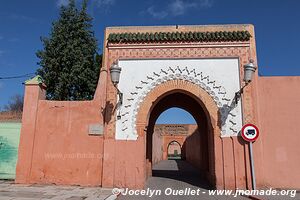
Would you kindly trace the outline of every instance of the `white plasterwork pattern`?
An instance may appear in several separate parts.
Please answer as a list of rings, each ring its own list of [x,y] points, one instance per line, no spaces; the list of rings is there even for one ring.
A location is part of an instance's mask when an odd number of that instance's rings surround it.
[[[154,89],[158,85],[168,81],[175,80],[184,80],[196,85],[206,91],[211,97],[215,102],[219,109],[221,116],[221,137],[233,136],[237,135],[240,127],[237,126],[237,114],[236,105],[234,104],[232,99],[228,98],[226,90],[223,86],[217,83],[217,80],[214,80],[208,75],[198,71],[194,68],[190,69],[187,67],[178,66],[174,66],[163,69],[160,69],[160,71],[155,71],[147,75],[145,79],[141,80],[140,83],[136,84],[134,90],[124,95],[124,105],[121,106],[120,110],[121,118],[119,123],[121,123],[121,130],[125,137],[124,139],[130,140],[134,140],[138,138],[136,127],[136,119],[139,108],[144,99],[150,91]]]

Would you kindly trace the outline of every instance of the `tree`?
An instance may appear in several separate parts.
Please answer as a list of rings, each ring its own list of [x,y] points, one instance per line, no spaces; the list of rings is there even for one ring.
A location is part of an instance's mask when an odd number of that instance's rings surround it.
[[[88,100],[92,99],[97,85],[100,70],[99,57],[97,53],[97,41],[92,30],[92,18],[87,13],[87,0],[83,0],[81,9],[78,9],[75,4],[75,0],[69,0],[69,4],[60,8],[60,18],[52,24],[52,29],[49,38],[41,38],[44,48],[37,52],[37,56],[40,60],[38,64],[41,66],[36,73],[42,76],[47,86],[47,99],[54,100]]]
[[[6,111],[15,112],[21,113],[23,109],[23,96],[22,96],[18,94],[13,96],[10,99],[10,100],[7,105],[4,106],[4,110]]]

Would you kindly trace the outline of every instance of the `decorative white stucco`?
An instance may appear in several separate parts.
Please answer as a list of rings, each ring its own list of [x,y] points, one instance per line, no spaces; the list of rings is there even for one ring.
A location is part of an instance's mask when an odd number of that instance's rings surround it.
[[[145,60],[120,60],[119,65],[122,69],[120,80],[118,87],[123,94],[123,104],[119,109],[121,119],[117,119],[115,136],[117,140],[136,140],[138,136],[136,129],[136,117],[140,104],[148,93],[159,84],[170,80],[179,79],[187,81],[197,85],[206,91],[213,98],[220,110],[222,122],[222,130],[220,134],[222,137],[237,136],[242,126],[242,116],[241,105],[240,101],[236,107],[232,102],[236,91],[238,91],[240,87],[239,72],[239,59],[195,59]]]

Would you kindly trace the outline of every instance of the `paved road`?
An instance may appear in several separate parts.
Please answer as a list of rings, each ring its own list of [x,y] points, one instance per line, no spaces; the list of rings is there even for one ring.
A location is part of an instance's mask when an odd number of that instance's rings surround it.
[[[122,195],[116,200],[131,200],[146,199],[157,200],[155,199],[164,200],[176,200],[178,199],[183,200],[187,199],[191,200],[195,199],[208,200],[206,199],[222,200],[237,199],[235,200],[249,199],[241,196],[234,198],[231,196],[209,196],[208,191],[212,187],[198,177],[200,177],[199,173],[196,169],[186,162],[181,160],[165,160],[167,161],[162,161],[153,167],[153,176],[149,178],[146,184],[146,192],[148,187],[151,191],[156,190],[161,191],[161,195],[153,195],[150,199],[149,195],[126,195]],[[191,190],[200,191],[197,195],[164,195],[165,192],[169,192],[169,189],[166,190],[166,188],[171,188],[177,190],[184,190],[189,187]],[[150,192],[147,193],[150,194]]]

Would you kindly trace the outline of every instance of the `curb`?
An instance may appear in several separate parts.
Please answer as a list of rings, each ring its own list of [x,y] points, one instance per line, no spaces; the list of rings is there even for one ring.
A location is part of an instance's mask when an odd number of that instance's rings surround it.
[[[113,194],[111,195],[104,199],[107,200],[113,200],[117,199],[118,195]]]
[[[245,196],[248,198],[254,200],[265,200],[256,196],[250,195],[249,196]]]

